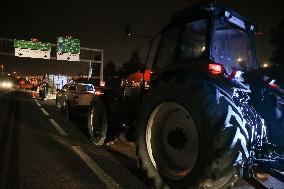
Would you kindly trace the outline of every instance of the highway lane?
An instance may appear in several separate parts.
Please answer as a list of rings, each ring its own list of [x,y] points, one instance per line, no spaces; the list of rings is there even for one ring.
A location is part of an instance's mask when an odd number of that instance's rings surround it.
[[[93,146],[83,134],[69,121],[59,112],[50,113],[47,108],[31,98],[30,94],[22,92],[11,92],[0,96],[0,189],[27,188],[31,189],[34,188],[101,188],[147,188],[144,184],[105,149]]]
[[[31,94],[23,92],[9,92],[0,94],[0,188],[58,188],[120,188],[139,189],[147,188],[143,181],[141,173],[137,167],[137,160],[134,143],[126,141],[123,137],[119,137],[118,140],[103,147],[96,147],[89,142],[86,126],[86,117],[82,116],[75,116],[71,121],[66,119],[64,115],[55,107],[55,102],[51,100],[43,101],[31,98]],[[274,180],[269,179],[266,183],[268,187],[280,188],[284,188],[282,184]],[[253,189],[242,180],[235,188],[240,189]]]
[[[142,176],[140,171],[137,166],[137,159],[135,151],[135,144],[126,140],[123,136],[123,132],[116,140],[111,142],[104,146],[105,150],[106,149],[119,161],[133,174],[143,182]],[[54,100],[49,100],[45,101],[39,101],[42,107],[44,107],[56,120],[60,120],[60,125],[64,125],[69,126],[64,129],[70,129],[75,127],[77,132],[81,132],[83,137],[88,138],[88,132],[86,126],[87,123],[85,115],[80,114],[76,116],[75,114],[71,120],[71,121],[65,119],[61,119],[63,114],[57,109]],[[284,184],[273,178],[269,176],[269,178],[262,181],[268,188],[280,189],[284,189]],[[234,188],[239,189],[251,189],[255,188],[251,186],[243,180],[239,180],[237,184],[236,184]]]

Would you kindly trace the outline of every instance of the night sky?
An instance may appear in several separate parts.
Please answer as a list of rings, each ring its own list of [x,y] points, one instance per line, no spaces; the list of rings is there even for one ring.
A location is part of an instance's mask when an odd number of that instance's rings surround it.
[[[1,22],[0,37],[15,39],[26,39],[37,38],[41,41],[55,43],[58,36],[63,36],[70,35],[81,40],[81,46],[92,48],[97,48],[105,50],[105,63],[111,60],[119,67],[128,60],[132,49],[140,47],[142,60],[144,60],[147,48],[147,41],[140,39],[129,39],[124,33],[124,28],[126,24],[132,24],[137,31],[148,34],[154,34],[160,30],[165,25],[172,14],[177,11],[187,7],[196,2],[192,0],[99,0],[90,1],[86,0],[63,0],[59,1],[50,0],[42,1],[38,0],[16,1],[7,0],[0,3],[0,14]],[[225,4],[243,14],[253,22],[257,24],[263,33],[257,40],[257,48],[258,58],[261,63],[268,62],[271,55],[270,36],[270,30],[278,25],[283,17],[284,10],[283,1],[279,0],[251,0],[247,1],[235,0],[224,0]],[[85,73],[87,65],[75,63],[52,62],[39,60],[30,60],[25,58],[5,57],[0,55],[0,64],[4,64],[7,71],[15,71],[27,74],[58,73],[67,74],[76,74],[81,71]]]

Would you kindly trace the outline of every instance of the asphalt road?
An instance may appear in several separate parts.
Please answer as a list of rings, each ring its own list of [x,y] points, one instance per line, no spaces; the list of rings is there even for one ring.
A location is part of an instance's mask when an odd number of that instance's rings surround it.
[[[145,189],[147,188],[142,179],[141,174],[137,166],[134,143],[126,141],[123,136],[119,137],[113,142],[109,143],[103,147],[95,147],[89,140],[86,124],[86,117],[82,115],[77,116],[68,121],[63,114],[56,108],[54,100],[40,101],[42,100],[32,98],[30,93],[17,91],[16,92],[4,91],[0,91],[0,189],[26,188],[31,189],[45,188],[62,189],[62,188],[75,189],[95,188],[96,189]],[[284,185],[273,179],[269,179],[265,182],[269,188],[284,188]],[[235,188],[240,189],[249,189],[253,188],[243,181],[240,181]]]
[[[30,97],[30,94],[22,92],[1,93],[0,100],[0,189],[26,188],[30,189],[47,188],[59,189],[66,188],[70,189],[81,188],[90,188],[103,189],[108,188],[112,189],[129,188],[147,188],[144,184],[105,149],[96,147],[90,143],[85,135],[79,130],[59,112],[50,113],[46,110],[48,106],[44,107]]]

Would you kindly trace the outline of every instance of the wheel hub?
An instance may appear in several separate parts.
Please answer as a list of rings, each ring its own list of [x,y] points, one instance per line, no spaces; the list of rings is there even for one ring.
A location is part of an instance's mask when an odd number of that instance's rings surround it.
[[[183,128],[177,127],[176,127],[168,134],[167,139],[167,141],[170,146],[176,150],[181,151],[186,148],[186,144],[188,141],[186,137],[186,133],[185,133]]]
[[[175,102],[163,102],[155,108],[151,115],[147,124],[146,135],[146,143],[149,157],[153,165],[158,169],[161,174],[170,179],[178,180],[183,178],[190,173],[190,172],[194,167],[197,161],[199,153],[199,140],[197,128],[190,113],[182,106]]]

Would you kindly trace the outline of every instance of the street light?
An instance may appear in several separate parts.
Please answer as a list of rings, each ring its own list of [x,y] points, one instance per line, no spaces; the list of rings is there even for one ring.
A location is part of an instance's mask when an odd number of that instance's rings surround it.
[[[263,66],[263,68],[265,68],[269,67],[269,64],[268,63],[264,63]]]

